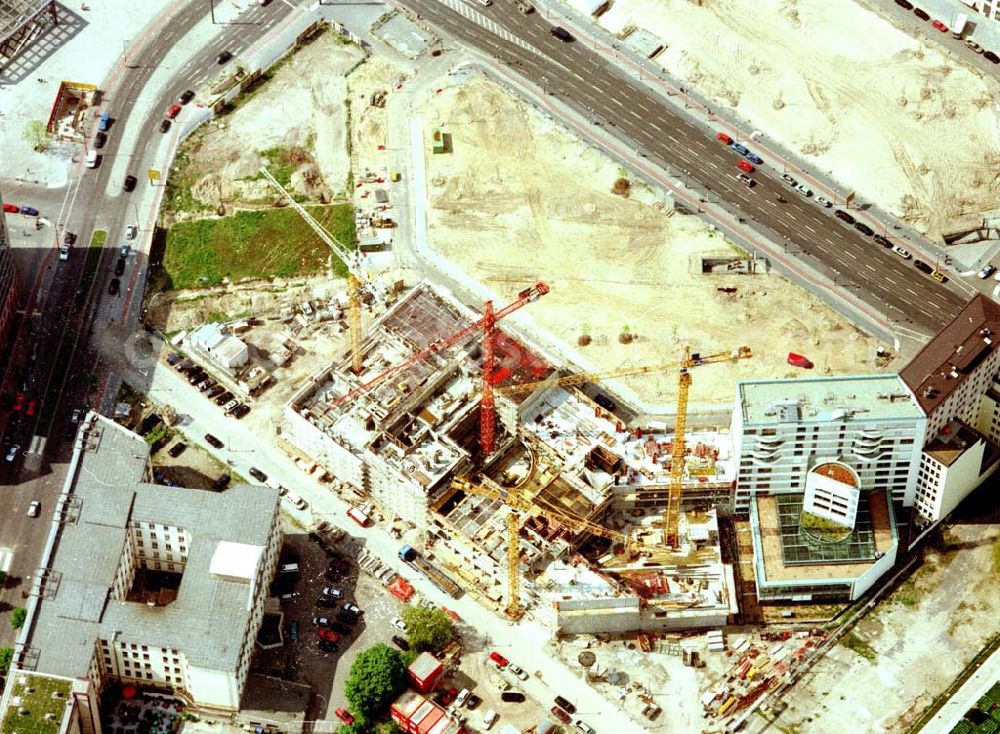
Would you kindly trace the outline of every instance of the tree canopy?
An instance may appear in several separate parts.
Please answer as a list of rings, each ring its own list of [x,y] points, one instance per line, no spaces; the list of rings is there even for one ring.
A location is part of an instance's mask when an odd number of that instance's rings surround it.
[[[453,619],[442,609],[429,609],[422,607],[408,606],[403,613],[403,619],[407,626],[407,637],[413,649],[432,651],[440,649],[453,638]]]
[[[345,685],[345,695],[350,704],[351,712],[360,719],[373,720],[406,688],[407,679],[405,666],[398,651],[380,643],[361,652],[355,660]]]

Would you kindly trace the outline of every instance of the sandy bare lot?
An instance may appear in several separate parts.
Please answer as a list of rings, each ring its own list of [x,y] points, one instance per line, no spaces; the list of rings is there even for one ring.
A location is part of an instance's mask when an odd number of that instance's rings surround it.
[[[1000,200],[1000,84],[943,52],[939,46],[914,39],[855,3],[805,0],[617,0],[599,22],[615,34],[631,26],[648,29],[669,45],[656,61],[721,106],[731,107],[748,125],[803,155],[817,170],[826,171],[865,200],[877,203],[933,237],[954,229],[957,219],[996,209]]]
[[[676,361],[685,343],[702,352],[727,350],[746,343],[756,351],[754,360],[698,371],[691,398],[701,404],[730,405],[738,378],[810,375],[785,363],[789,350],[807,354],[817,366],[814,372],[842,374],[877,371],[874,358],[877,343],[779,275],[701,275],[701,256],[737,257],[737,251],[695,218],[669,211],[653,192],[635,184],[628,199],[611,193],[612,184],[623,173],[599,152],[584,146],[537,112],[481,78],[473,77],[467,84],[432,95],[426,106],[428,126],[429,240],[432,246],[506,301],[531,282],[545,280],[552,292],[529,307],[537,324],[571,346],[585,330],[594,341],[579,352],[600,368]],[[629,382],[643,396],[658,403],[674,399],[676,376],[668,373]],[[434,156],[430,151],[430,126],[437,121],[452,138],[453,153]],[[638,338],[632,344],[620,344],[619,335],[625,327]]]
[[[839,646],[784,698],[790,707],[777,721],[779,732],[903,732],[950,683],[996,632],[996,620],[1000,610],[1000,591],[997,587],[995,561],[1000,535],[996,505],[981,491],[963,506],[956,524],[944,530],[943,540],[928,547],[917,572],[854,628],[847,645]]]

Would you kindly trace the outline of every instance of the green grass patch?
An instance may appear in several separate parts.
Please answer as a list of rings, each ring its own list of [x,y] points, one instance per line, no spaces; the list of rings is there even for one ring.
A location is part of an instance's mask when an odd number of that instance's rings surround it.
[[[916,599],[912,596],[908,594],[898,594],[895,599],[902,605],[911,608],[916,606]]]
[[[193,188],[200,177],[197,166],[194,162],[192,157],[200,144],[204,133],[204,128],[182,144],[175,158],[167,179],[165,195],[163,201],[163,211],[168,212],[200,212],[211,211],[213,207],[196,199],[192,193]]]
[[[163,277],[156,280],[164,290],[210,286],[220,284],[225,277],[235,282],[245,278],[288,277],[322,272],[332,252],[292,208],[242,211],[228,217],[177,223],[167,234],[166,250],[162,261]],[[310,214],[338,240],[353,249],[356,239],[353,207],[347,203],[308,207]],[[334,257],[334,271],[343,278],[347,269]]]
[[[19,699],[19,703],[9,707],[2,728],[3,734],[58,734],[65,712],[69,710],[65,705],[71,689],[70,681],[28,674],[22,672],[17,674],[17,679],[11,692],[13,696]],[[60,693],[59,697],[52,697],[55,692]],[[46,718],[47,713],[52,718]]]
[[[875,660],[877,656],[876,651],[864,640],[854,632],[850,632],[840,640],[840,644],[869,660]]]

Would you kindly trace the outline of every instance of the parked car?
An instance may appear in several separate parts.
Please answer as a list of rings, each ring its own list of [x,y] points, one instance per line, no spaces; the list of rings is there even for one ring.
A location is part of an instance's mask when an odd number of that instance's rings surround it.
[[[757,182],[753,178],[744,173],[740,173],[736,174],[736,178],[749,188],[753,188]]]
[[[255,467],[251,467],[248,472],[250,476],[257,480],[264,483],[267,479],[267,475],[260,470]]]
[[[107,133],[98,131],[95,135],[93,143],[94,148],[100,149],[106,144],[107,140]]]
[[[81,409],[76,409],[72,411],[71,418],[71,423],[75,425],[78,423],[82,415]]]
[[[829,208],[832,206],[832,202],[826,198],[822,196],[817,196],[814,201],[825,208]]]
[[[456,708],[461,708],[466,702],[468,698],[471,693],[468,689],[463,688],[458,694],[455,699]]]
[[[231,478],[229,475],[224,473],[217,478],[213,483],[213,489],[221,491],[225,489],[229,485]]]
[[[131,249],[131,245],[127,242],[120,244],[119,253],[121,257],[126,258],[129,256]]]
[[[354,722],[354,717],[346,709],[342,707],[338,707],[335,711],[335,715],[342,721],[346,724],[349,725]]]
[[[211,434],[205,434],[205,439],[207,443],[216,448],[223,448],[224,444],[220,439]]]
[[[241,419],[247,415],[251,411],[250,407],[245,404],[241,404],[232,410],[231,415],[237,419]]]
[[[225,388],[220,385],[217,385],[210,387],[206,390],[205,395],[207,398],[211,399],[223,392]]]
[[[15,397],[15,399],[12,408],[13,410],[18,412],[22,410],[25,400],[25,394],[22,392],[18,392]]]
[[[898,245],[893,247],[893,251],[905,260],[908,260],[912,257],[908,250]]]
[[[977,276],[981,279],[985,279],[997,271],[997,268],[991,264],[988,264],[978,271]]]
[[[41,506],[39,501],[32,501],[29,505],[27,512],[27,516],[33,518],[38,517],[40,513],[40,508]]]
[[[495,663],[498,669],[504,668],[510,663],[507,659],[494,650],[490,652],[489,659]]]
[[[59,246],[59,261],[68,261],[71,249],[69,245],[63,245]]]
[[[345,602],[342,607],[344,611],[355,616],[359,616],[362,614],[362,610],[354,604],[350,602]]]
[[[844,211],[840,209],[835,209],[834,214],[837,218],[843,221],[848,224],[854,224],[855,220],[853,216]]]
[[[565,724],[569,724],[571,722],[571,718],[569,714],[561,708],[557,706],[552,706],[550,711],[559,721]]]
[[[560,26],[555,26],[550,29],[551,35],[564,42],[571,42],[575,40],[574,36],[564,28]]]
[[[215,399],[216,404],[220,406],[228,402],[233,399],[232,393],[227,390],[220,395]]]
[[[730,136],[725,133],[721,132],[717,132],[716,137],[719,141],[727,145],[732,145],[733,140]]]
[[[128,225],[125,231],[126,239],[130,240],[134,240],[137,235],[138,229],[136,225]],[[123,256],[127,256],[128,252],[129,251],[123,252]]]
[[[233,54],[227,50],[219,53],[216,58],[216,64],[222,65],[226,63],[233,58]]]
[[[170,129],[172,125],[172,121],[169,119],[164,119],[160,122],[159,129],[160,133],[167,133]]]
[[[475,710],[482,702],[482,698],[471,692],[466,703],[466,707],[470,710]]]
[[[308,507],[308,503],[304,499],[293,493],[289,492],[285,494],[284,499],[288,501],[292,506],[300,510],[304,510]]]
[[[337,606],[337,602],[335,599],[328,597],[324,597],[320,596],[315,602],[315,606],[322,608],[334,608]]]
[[[66,231],[63,236],[63,243],[67,245],[74,245],[77,239],[77,235],[70,231]]]
[[[133,175],[130,174],[125,177],[123,185],[123,190],[126,192],[131,192],[135,189],[137,182],[137,178]]]
[[[30,417],[35,415],[37,407],[37,400],[30,400],[27,405],[26,415]]]
[[[518,678],[522,680],[527,680],[528,676],[526,672],[518,666],[513,664],[510,664],[507,669],[512,673]]]
[[[965,45],[976,54],[983,54],[985,49],[981,45],[974,41],[969,39],[965,41]]]
[[[195,95],[194,91],[190,90],[186,90],[179,96],[179,100],[180,104],[185,105],[193,99]]]
[[[512,691],[503,691],[500,695],[502,701],[514,703],[520,703],[525,701],[525,694],[519,691],[510,690]]]
[[[329,626],[330,620],[329,618],[322,616],[316,616],[312,618],[312,623],[317,626]]]
[[[408,628],[405,622],[402,618],[394,618],[392,621],[392,625],[402,631],[407,633]]]
[[[574,714],[576,712],[576,708],[574,704],[573,704],[562,696],[557,695],[554,699],[555,704],[570,714]]]
[[[344,611],[339,611],[336,616],[336,620],[347,626],[352,626],[356,624],[358,620],[356,616],[352,614],[348,613]]]
[[[895,0],[896,4],[903,8],[907,10],[912,10],[913,6],[908,0]]]
[[[28,216],[38,216],[40,211],[35,208],[27,205],[21,205],[21,214]]]
[[[317,644],[317,648],[325,652],[337,652],[338,648],[337,644],[326,640],[319,640]]]
[[[797,186],[797,180],[788,173],[783,173],[781,177],[783,181],[787,183],[791,186]]]
[[[914,266],[920,271],[926,274],[930,274],[935,271],[931,266],[918,259],[914,261]]]
[[[860,232],[866,236],[870,236],[874,235],[874,230],[867,225],[861,222],[855,222],[853,226]]]
[[[324,627],[320,627],[317,631],[318,638],[325,640],[335,643],[339,641],[339,636],[332,630]]]
[[[925,21],[930,20],[930,16],[927,12],[920,8],[916,7],[913,9],[913,13],[920,19]]]
[[[126,268],[126,258],[119,257],[116,262],[114,271],[116,276],[122,276]]]
[[[942,284],[948,282],[948,277],[942,272],[935,270],[929,274],[931,278]]]
[[[494,725],[498,718],[498,714],[492,709],[489,709],[484,712],[481,724],[484,730],[489,730]]]
[[[237,399],[232,399],[228,402],[222,406],[224,411],[227,412],[234,407],[240,403]]]
[[[169,456],[176,458],[180,456],[186,449],[186,444],[182,442],[178,442],[172,446],[168,452]]]
[[[120,291],[120,280],[117,278],[113,278],[109,284],[108,290],[108,294],[113,296],[118,294]]]
[[[341,598],[342,594],[341,590],[336,588],[330,587],[323,587],[321,590],[321,595],[332,598]]]
[[[884,236],[880,234],[874,234],[873,237],[874,241],[884,247],[890,248],[893,246],[890,240]]]
[[[243,406],[243,404],[236,400],[235,404],[225,410],[226,414],[231,416]]]
[[[574,727],[585,734],[596,734],[596,730],[591,726],[585,722],[580,719],[576,719],[573,723]]]
[[[408,641],[404,638],[398,635],[394,635],[390,638],[392,642],[403,651],[409,651],[410,647]]]
[[[173,103],[167,110],[165,114],[166,114],[166,118],[171,120],[175,119],[182,109],[181,104],[177,103]]]
[[[10,213],[15,214],[19,213],[20,209],[18,205],[10,203],[3,203],[2,209],[4,213]]]
[[[752,174],[755,170],[755,167],[750,163],[743,160],[739,160],[736,165],[739,168],[748,174]]]
[[[948,32],[949,28],[947,24],[940,20],[936,19],[932,21],[932,26],[936,29],[943,33]]]
[[[795,190],[803,196],[807,198],[811,197],[813,195],[813,191],[803,184],[798,184],[794,186]]]
[[[985,51],[982,56],[989,61],[994,64],[1000,64],[1000,58],[997,54],[992,51]]]
[[[8,462],[12,462],[15,460],[20,449],[20,445],[14,444],[16,445],[11,446],[6,455],[5,460]]]

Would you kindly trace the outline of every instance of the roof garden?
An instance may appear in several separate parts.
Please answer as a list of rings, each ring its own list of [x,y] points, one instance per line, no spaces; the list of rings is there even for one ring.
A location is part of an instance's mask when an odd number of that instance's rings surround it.
[[[72,681],[63,679],[18,671],[11,691],[10,702],[2,727],[2,734],[58,734],[60,729],[72,686]]]

